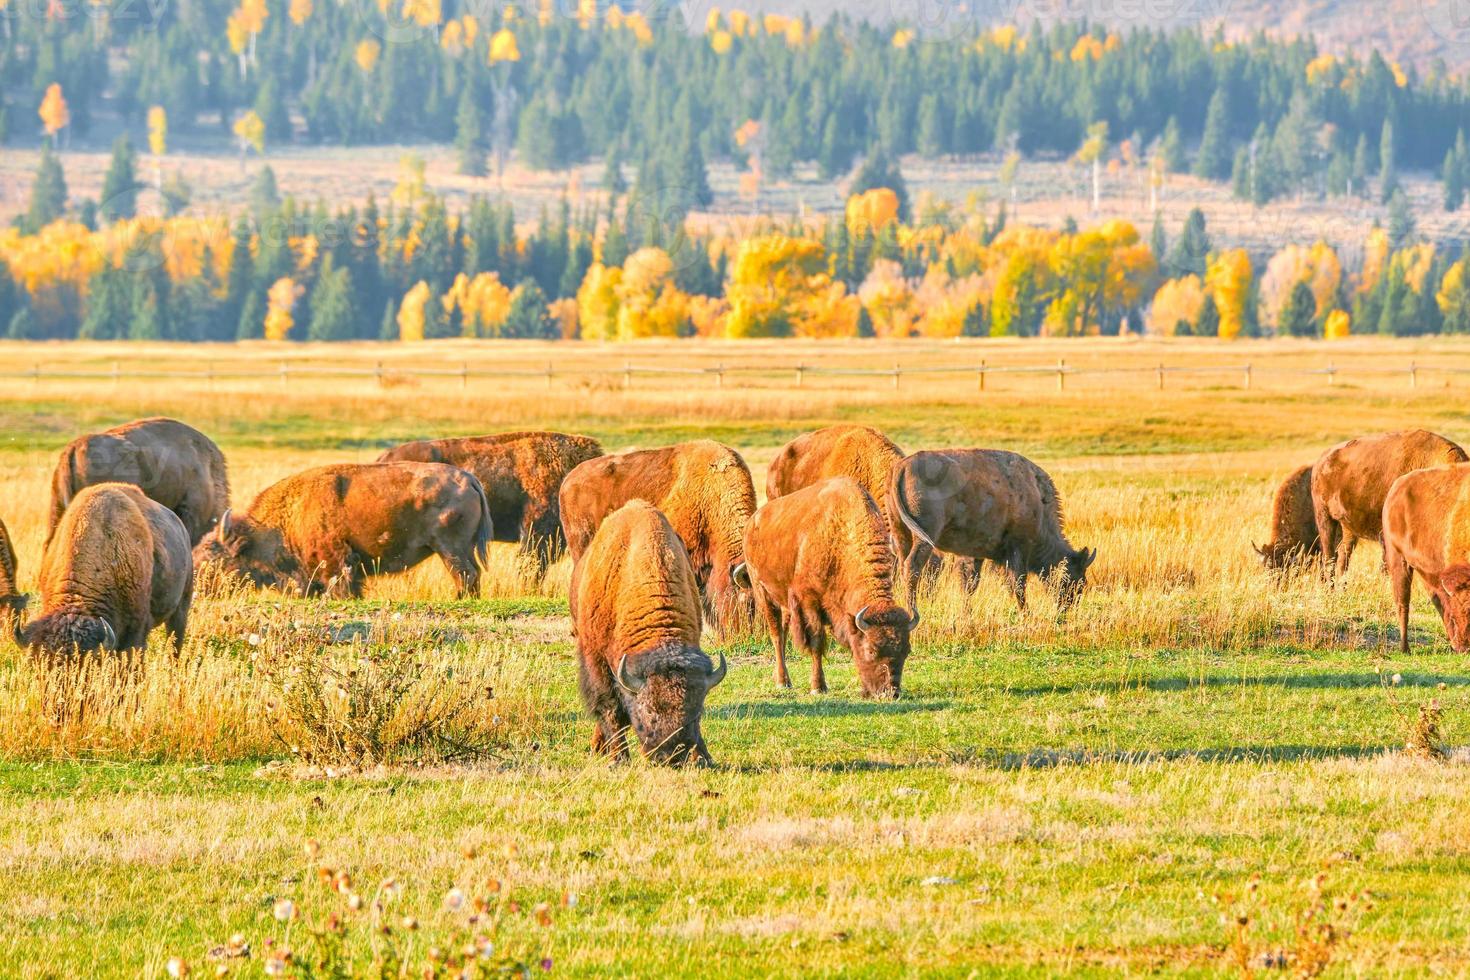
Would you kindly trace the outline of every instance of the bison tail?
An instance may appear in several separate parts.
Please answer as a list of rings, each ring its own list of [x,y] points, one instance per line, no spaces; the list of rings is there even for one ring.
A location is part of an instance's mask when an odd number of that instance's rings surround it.
[[[48,545],[53,534],[77,489],[76,462],[76,445],[68,445],[63,451],[53,474],[51,493],[51,503],[46,543]]]
[[[488,547],[493,535],[493,522],[489,502],[482,484],[476,477],[470,474],[470,479],[477,494],[480,505],[480,518],[475,540],[474,553],[476,562],[482,570],[488,568]]]
[[[932,548],[937,546],[932,538],[918,523],[905,499],[904,490],[904,477],[908,467],[901,463],[893,468],[888,495],[890,509],[912,534]]]

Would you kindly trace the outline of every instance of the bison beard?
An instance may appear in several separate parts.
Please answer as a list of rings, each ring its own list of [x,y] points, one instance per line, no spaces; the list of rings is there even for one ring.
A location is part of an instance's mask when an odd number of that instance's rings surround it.
[[[641,499],[626,505],[605,519],[573,570],[570,598],[579,655],[579,687],[583,702],[595,723],[593,750],[620,760],[628,755],[626,733],[631,730],[645,756],[656,762],[674,764],[706,764],[711,760],[700,727],[706,694],[727,674],[723,656],[717,669],[699,648],[700,618],[698,594],[685,548],[662,514]]]

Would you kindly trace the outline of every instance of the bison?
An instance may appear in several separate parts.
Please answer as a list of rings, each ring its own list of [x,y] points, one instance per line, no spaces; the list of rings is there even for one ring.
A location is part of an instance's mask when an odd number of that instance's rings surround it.
[[[53,474],[47,544],[54,534],[64,511],[84,487],[112,481],[137,486],[151,499],[176,513],[189,533],[192,544],[197,544],[216,524],[229,505],[229,485],[224,456],[213,441],[187,424],[168,418],[148,418],[75,439],[64,448]]]
[[[667,519],[649,503],[635,499],[602,520],[590,543],[580,551],[572,573],[570,603],[579,655],[579,687],[584,704],[594,720],[593,750],[620,760],[627,757],[626,731],[631,727],[645,756],[660,763],[705,765],[712,761],[700,729],[705,697],[727,674],[723,654],[717,669],[700,649],[701,616],[699,595],[687,551]]]
[[[796,643],[812,657],[812,691],[827,691],[822,662],[828,629],[851,650],[864,697],[899,697],[903,667],[910,651],[910,635],[919,620],[893,601],[894,560],[886,523],[869,492],[853,477],[839,477],[822,481],[765,503],[754,515],[745,532],[745,564],[737,568],[736,579],[752,590],[768,627],[776,653],[776,684],[790,688],[785,659],[785,628],[788,623]]]
[[[838,424],[806,433],[787,443],[777,454],[768,468],[766,486],[767,500],[774,500],[827,479],[842,476],[852,477],[877,501],[885,501],[893,467],[905,456],[901,449],[876,428],[857,424]]]
[[[1304,465],[1292,472],[1279,486],[1273,499],[1271,536],[1264,546],[1252,545],[1268,570],[1283,572],[1317,558],[1321,552],[1312,500],[1311,483],[1313,466]]]
[[[1025,607],[1028,575],[1058,573],[1058,605],[1063,612],[1075,603],[1086,583],[1086,572],[1096,558],[1096,550],[1072,547],[1065,536],[1059,495],[1049,475],[1029,459],[1010,451],[982,449],[952,449],[919,452],[905,458],[895,469],[889,489],[889,512],[898,518],[893,529],[903,559],[909,602],[912,606],[922,565],[934,549],[994,562],[1005,571],[1020,609]]]
[[[566,475],[559,495],[562,522],[568,547],[575,560],[587,549],[603,518],[633,499],[642,499],[656,506],[667,518],[684,543],[711,616],[722,629],[753,613],[750,597],[735,586],[730,575],[743,558],[743,534],[756,502],[749,469],[736,451],[713,441],[700,440],[658,449],[625,452],[583,462]]]
[[[188,532],[176,514],[152,500],[134,485],[106,483],[86,487],[75,496],[44,550],[39,579],[42,614],[23,626],[20,611],[26,603],[16,590],[16,558],[9,537],[0,524],[0,589],[7,593],[0,601],[12,611],[12,626],[17,645],[50,654],[112,650],[142,650],[153,627],[163,624],[176,652],[182,649],[193,592],[193,563]]]
[[[242,516],[224,515],[215,532],[197,546],[195,558],[201,568],[213,567],[262,587],[295,587],[305,594],[327,591],[357,597],[366,576],[403,571],[434,555],[439,556],[456,582],[460,596],[477,594],[493,526],[489,505],[478,479],[459,468],[437,463],[335,464],[311,469],[277,482],[260,493]]]
[[[507,433],[478,437],[417,441],[403,444],[384,452],[377,462],[407,461],[445,463],[460,467],[479,479],[489,501],[497,540],[520,543],[521,555],[533,565],[537,581],[544,577],[548,565],[560,557],[565,548],[558,501],[558,492],[565,475],[576,465],[604,454],[598,441],[584,436],[535,431]]]
[[[1470,464],[1453,464],[1416,470],[1396,479],[1387,493],[1382,515],[1382,539],[1386,564],[1399,617],[1401,653],[1409,652],[1408,618],[1413,579],[1416,572],[1429,591],[1432,603],[1441,616],[1451,645],[1458,653],[1470,649]]]
[[[1339,568],[1346,574],[1356,541],[1362,538],[1381,542],[1383,512],[1388,490],[1397,478],[1414,470],[1467,461],[1466,452],[1446,438],[1422,429],[1352,439],[1327,450],[1313,466],[1311,482],[1314,516],[1324,560],[1324,575],[1330,580]]]

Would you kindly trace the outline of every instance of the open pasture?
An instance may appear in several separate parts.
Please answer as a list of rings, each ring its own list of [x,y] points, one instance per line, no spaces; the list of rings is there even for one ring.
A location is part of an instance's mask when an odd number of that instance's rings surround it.
[[[589,754],[565,599],[567,560],[533,590],[519,577],[511,545],[494,545],[483,598],[459,602],[438,563],[372,582],[359,602],[213,590],[198,600],[184,657],[170,658],[160,633],[141,664],[45,669],[0,642],[0,973],[27,976],[160,976],[174,956],[200,974],[255,976],[286,946],[303,962],[336,939],[311,933],[334,911],[347,923],[342,955],[360,970],[391,947],[419,970],[468,941],[452,888],[500,902],[497,954],[583,975],[1022,975],[1311,971],[1373,976],[1463,973],[1470,932],[1463,881],[1470,866],[1470,750],[1464,749],[1470,675],[1421,591],[1414,597],[1412,654],[1399,656],[1391,597],[1370,545],[1335,590],[1308,576],[1272,585],[1250,547],[1264,538],[1275,481],[1349,435],[1418,425],[1470,440],[1470,374],[1470,344],[1357,340],[1342,345],[1141,343],[511,345],[155,347],[0,345],[0,369],[119,370],[122,379],[8,380],[0,386],[0,513],[16,539],[23,588],[34,588],[52,460],[71,436],[144,415],[173,414],[213,436],[228,456],[236,506],[279,477],[325,461],[366,461],[402,439],[539,427],[589,434],[613,451],[709,436],[741,450],[762,492],[767,461],[795,434],[839,420],[877,424],[907,451],[958,444],[1018,449],[1051,472],[1064,498],[1070,540],[1099,550],[1081,603],[1062,621],[1042,588],[1022,615],[992,574],[968,597],[951,572],[926,587],[901,701],[863,701],[843,650],[828,659],[829,695],[804,692],[805,658],[792,657],[793,691],[774,687],[769,643],[757,630],[704,640],[730,662],[729,678],[711,695],[703,728],[717,767],[689,772],[607,764]],[[974,375],[810,376],[799,390],[787,366],[1035,365],[1138,369],[1098,375],[995,374],[980,393]],[[268,371],[285,359],[299,371],[285,379],[128,378],[143,363],[162,374],[230,366]],[[411,366],[540,369],[554,359],[558,377],[414,378]],[[628,361],[644,366],[751,366],[726,378],[640,375],[624,390],[617,372]],[[1241,365],[1260,369],[1248,391],[1237,374],[1169,375],[1162,391],[1147,367]],[[350,872],[362,911],[318,882],[318,866]],[[376,366],[384,377],[313,377],[310,364]],[[1265,368],[1318,370],[1331,360],[1344,371],[1334,382]],[[376,897],[392,935],[371,928]],[[1427,366],[1411,389],[1408,363]]]

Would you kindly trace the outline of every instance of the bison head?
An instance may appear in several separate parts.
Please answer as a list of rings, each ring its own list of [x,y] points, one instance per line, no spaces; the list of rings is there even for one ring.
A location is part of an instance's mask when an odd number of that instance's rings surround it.
[[[117,634],[107,620],[85,613],[69,611],[56,611],[38,618],[28,626],[22,627],[17,613],[13,624],[14,638],[18,646],[47,654],[89,653],[101,650],[117,650],[118,642]]]
[[[740,629],[755,620],[755,597],[749,590],[749,574],[743,562],[727,566],[716,562],[710,570],[705,592],[705,611],[722,635],[734,629]]]
[[[1440,592],[1439,605],[1449,641],[1454,651],[1463,652],[1470,648],[1470,564],[1459,564],[1447,568],[1439,577]]]
[[[1058,566],[1056,574],[1058,612],[1066,612],[1077,602],[1086,585],[1086,572],[1097,558],[1096,549],[1084,548],[1073,551],[1067,555]]]
[[[635,734],[646,757],[655,762],[676,765],[692,764],[705,765],[711,761],[700,728],[706,694],[724,679],[727,669],[723,654],[718,668],[711,669],[710,659],[695,647],[678,647],[654,650],[635,656],[631,664],[626,654],[619,660],[615,676]]]
[[[214,532],[206,536],[194,550],[195,569],[213,566],[226,576],[241,578],[258,587],[301,588],[301,566],[287,546],[280,531],[246,517],[233,518],[228,509],[222,516]]]
[[[15,630],[19,629],[21,615],[27,603],[27,597],[18,591],[17,582],[17,560],[5,523],[0,520],[0,628],[4,628],[7,618],[11,621]]]
[[[1279,573],[1286,572],[1302,563],[1305,559],[1305,550],[1299,546],[1286,546],[1272,541],[1265,546],[1251,544],[1255,551],[1261,557],[1264,567],[1269,571]]]
[[[859,610],[853,618],[853,629],[849,631],[849,644],[864,697],[897,698],[900,694],[903,667],[910,652],[910,636],[920,617],[892,604],[881,606],[871,604]]]

